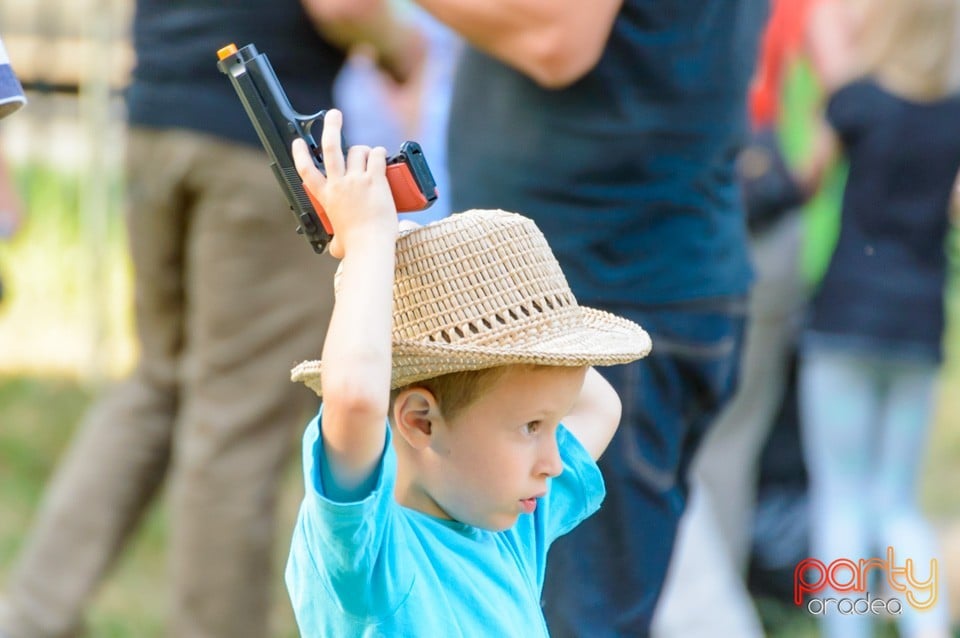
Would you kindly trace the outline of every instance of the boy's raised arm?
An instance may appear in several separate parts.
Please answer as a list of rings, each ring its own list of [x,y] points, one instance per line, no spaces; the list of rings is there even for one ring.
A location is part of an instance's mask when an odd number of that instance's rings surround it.
[[[580,394],[570,413],[561,421],[595,460],[601,456],[611,441],[620,423],[622,406],[619,396],[613,387],[592,366],[587,372]]]
[[[397,221],[396,209],[386,177],[386,152],[384,148],[351,147],[345,159],[341,146],[342,117],[339,111],[329,110],[325,117],[321,140],[326,176],[316,169],[303,140],[297,140],[292,147],[298,172],[305,185],[324,207],[334,229],[334,237],[329,248],[332,255],[343,260],[335,303],[323,350],[321,380],[323,395],[322,437],[329,473],[324,491],[332,500],[345,501],[364,496],[371,488],[385,443],[391,372],[391,319]]]

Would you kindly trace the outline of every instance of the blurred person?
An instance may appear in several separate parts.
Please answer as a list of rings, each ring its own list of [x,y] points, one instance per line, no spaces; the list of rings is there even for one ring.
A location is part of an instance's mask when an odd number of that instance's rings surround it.
[[[6,159],[0,154],[0,240],[5,240],[11,238],[20,226],[22,218],[22,201],[17,190],[12,171]]]
[[[295,443],[299,420],[316,402],[309,392],[289,381],[289,368],[304,351],[320,349],[332,301],[333,260],[316,255],[294,231],[295,223],[254,130],[230,82],[218,71],[216,51],[229,42],[253,43],[267,53],[294,107],[305,113],[332,106],[332,86],[351,41],[368,42],[378,51],[378,63],[400,80],[419,62],[410,56],[412,31],[398,26],[381,2],[279,1],[221,3],[138,0],[132,25],[137,63],[126,95],[130,128],[126,152],[127,228],[133,266],[136,336],[141,356],[131,375],[92,406],[51,482],[33,527],[7,580],[5,596],[0,599],[0,634],[6,638],[41,638],[79,634],[85,608],[164,480],[168,478],[169,518],[170,635],[179,638],[261,638],[267,635],[278,489]]]
[[[934,531],[922,513],[917,494],[943,353],[947,269],[946,240],[950,224],[948,214],[960,165],[960,95],[954,82],[957,0],[893,0],[881,4],[839,0],[817,4],[811,18],[810,47],[828,94],[817,151],[800,176],[811,191],[827,166],[841,154],[850,162],[843,196],[839,237],[824,276],[813,297],[801,347],[800,395],[804,454],[810,477],[813,557],[828,566],[835,560],[883,560],[886,568],[865,584],[873,598],[899,597],[904,611],[897,617],[901,636],[945,638],[950,635],[944,569],[934,573],[938,552]],[[871,615],[844,614],[830,608],[822,618],[823,634],[829,638],[860,638],[872,635]],[[935,603],[926,611],[916,611],[895,584],[886,584],[890,570],[912,562],[915,578],[932,580],[929,592],[915,592],[919,603]],[[829,588],[816,596],[863,598],[864,590],[842,591]],[[832,582],[840,587],[850,579],[849,569],[841,569]]]
[[[357,47],[347,61],[334,86],[334,98],[344,115],[344,136],[357,143],[375,143],[389,149],[398,148],[404,140],[417,140],[429,160],[430,166],[440,197],[425,211],[401,214],[401,218],[421,224],[445,217],[450,213],[449,182],[446,158],[446,135],[454,73],[462,44],[459,36],[417,5],[405,0],[389,0],[395,3],[397,13],[417,28],[423,39],[424,50],[423,63],[412,78],[400,85],[376,66],[375,56],[367,47]]]
[[[411,6],[413,21],[425,35],[428,53],[419,78],[418,91],[411,93],[407,92],[400,98],[413,99],[414,103],[406,109],[411,113],[408,136],[414,136],[428,152],[440,196],[428,212],[428,216],[413,218],[421,223],[444,217],[452,212],[450,196],[450,182],[446,140],[456,67],[463,47],[463,40],[459,35],[416,4]]]
[[[807,15],[815,0],[774,0],[762,41],[758,65],[749,93],[750,141],[738,156],[737,167],[750,233],[750,250],[756,276],[750,291],[749,317],[738,389],[707,434],[694,459],[691,504],[684,515],[663,595],[654,620],[654,635],[684,637],[728,635],[744,638],[764,635],[745,582],[750,555],[759,463],[763,446],[776,419],[786,391],[805,298],[799,270],[799,252],[802,228],[800,208],[806,197],[790,169],[780,143],[779,116],[784,76],[802,54]]]
[[[20,82],[10,62],[9,56],[1,38],[0,41],[0,120],[17,111],[27,102]]]
[[[22,206],[9,168],[5,158],[0,155],[0,240],[6,240],[12,236],[20,224]],[[9,57],[1,38],[0,41],[0,120],[18,110],[27,102],[20,82],[10,63]],[[0,278],[0,300],[3,300],[3,282]]]
[[[623,423],[600,462],[609,492],[602,510],[552,547],[542,603],[553,636],[646,636],[666,572],[687,492],[685,477],[698,443],[735,387],[750,272],[745,225],[734,178],[734,160],[746,133],[745,98],[767,0],[656,2],[641,0],[545,3],[528,0],[418,0],[419,4],[463,36],[468,44],[457,72],[450,118],[448,155],[453,210],[499,207],[521,211],[535,220],[554,249],[578,299],[636,321],[650,331],[655,349],[645,360],[603,372],[624,400]]]
[[[5,158],[0,151],[0,241],[10,240],[21,224],[22,214],[22,204],[12,172]],[[2,271],[0,273],[0,304],[5,299],[5,290]],[[5,90],[0,88],[0,95]],[[9,109],[10,113],[17,109]]]

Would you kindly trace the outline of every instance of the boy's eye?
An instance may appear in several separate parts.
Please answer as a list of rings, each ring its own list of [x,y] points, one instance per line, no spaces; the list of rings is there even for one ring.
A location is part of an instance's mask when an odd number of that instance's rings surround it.
[[[531,434],[536,433],[540,429],[541,425],[541,421],[532,421],[525,424],[524,428],[525,432]]]

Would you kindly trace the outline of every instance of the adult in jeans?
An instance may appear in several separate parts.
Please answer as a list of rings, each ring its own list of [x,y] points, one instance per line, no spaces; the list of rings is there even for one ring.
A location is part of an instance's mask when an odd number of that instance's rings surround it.
[[[653,634],[659,638],[695,638],[721,635],[753,638],[765,635],[747,588],[745,579],[750,561],[758,475],[761,455],[791,382],[791,358],[794,354],[806,297],[799,270],[802,227],[801,206],[807,197],[792,174],[781,149],[780,135],[782,95],[789,90],[785,83],[803,56],[808,12],[817,0],[774,0],[764,33],[756,72],[748,95],[752,137],[738,158],[738,172],[746,211],[755,281],[752,286],[738,388],[703,441],[692,466],[692,495],[681,525],[665,588],[654,622]]]
[[[609,489],[605,504],[596,516],[553,546],[543,599],[552,636],[645,636],[663,583],[686,493],[684,477],[697,444],[735,386],[750,271],[745,226],[734,179],[734,158],[746,131],[745,98],[767,0],[660,2],[621,0],[537,2],[533,0],[417,0],[470,43],[458,71],[450,119],[448,161],[451,173],[453,210],[497,206],[533,217],[552,245],[579,300],[631,318],[649,330],[655,346],[649,358],[605,373],[623,398],[623,423],[600,463]]]
[[[333,260],[317,256],[294,231],[294,220],[260,143],[228,79],[217,70],[216,50],[230,42],[253,43],[268,55],[295,108],[307,112],[331,105],[331,86],[343,60],[347,36],[382,43],[379,60],[398,75],[405,64],[399,28],[383,39],[376,29],[391,29],[387,14],[351,0],[335,16],[337,3],[263,0],[234,3],[138,1],[132,26],[137,60],[127,98],[130,128],[127,155],[128,231],[134,272],[136,335],[141,357],[132,375],[94,405],[53,478],[33,528],[8,579],[6,595],[0,601],[0,634],[8,638],[64,637],[78,632],[84,608],[165,478],[169,480],[171,610],[168,630],[173,637],[261,638],[267,636],[278,488],[307,408],[315,408],[307,390],[289,381],[289,369],[304,353],[321,349],[332,300]],[[335,32],[336,46],[319,32]]]

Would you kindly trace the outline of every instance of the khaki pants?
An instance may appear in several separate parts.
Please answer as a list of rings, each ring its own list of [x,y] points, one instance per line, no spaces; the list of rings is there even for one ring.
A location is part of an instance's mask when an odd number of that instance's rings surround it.
[[[333,259],[317,256],[295,231],[294,219],[261,149],[232,144],[188,131],[131,130],[127,152],[130,250],[135,270],[135,309],[141,360],[132,375],[93,406],[51,482],[34,527],[9,578],[5,601],[0,599],[0,634],[28,638],[71,635],[80,626],[84,608],[165,478],[168,482],[171,531],[169,553],[173,608],[169,634],[178,637],[266,637],[272,557],[278,485],[305,419],[317,406],[314,394],[289,380],[289,370],[298,360],[319,357],[332,305]]]

